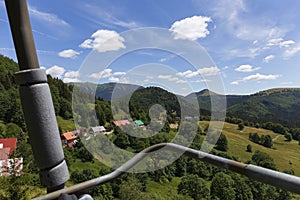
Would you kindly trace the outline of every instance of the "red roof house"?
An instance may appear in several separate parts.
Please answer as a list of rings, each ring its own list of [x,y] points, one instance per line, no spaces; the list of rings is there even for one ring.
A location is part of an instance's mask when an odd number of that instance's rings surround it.
[[[0,160],[7,160],[9,157],[10,152],[10,148],[1,148],[0,151]]]
[[[71,147],[75,144],[76,143],[74,143],[77,138],[77,136],[72,133],[74,132],[66,132],[62,134],[61,133],[61,138],[67,146],[68,147],[70,148]]]
[[[16,148],[17,146],[17,138],[2,138],[4,139],[0,139],[0,149],[7,148],[9,148],[10,149],[9,154],[12,154]]]
[[[23,159],[22,157],[18,158],[9,158],[9,155],[13,154],[17,147],[17,138],[3,138],[5,139],[0,139],[0,176],[7,176],[11,174],[13,171],[16,175],[20,175],[23,167]]]
[[[127,120],[120,120],[112,122],[117,126],[130,125],[131,123]]]

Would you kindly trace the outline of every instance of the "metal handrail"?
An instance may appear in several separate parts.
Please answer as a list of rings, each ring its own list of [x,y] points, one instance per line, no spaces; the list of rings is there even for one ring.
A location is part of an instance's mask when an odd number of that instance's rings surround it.
[[[275,186],[286,190],[300,194],[300,178],[295,176],[264,168],[250,164],[246,164],[228,159],[213,155],[186,147],[172,143],[161,143],[152,146],[145,149],[141,152],[136,155],[120,167],[114,171],[106,175],[80,183],[76,185],[63,189],[32,199],[35,200],[47,200],[54,199],[58,198],[61,194],[74,194],[85,191],[89,189],[98,185],[103,184],[112,180],[118,177],[127,171],[134,166],[140,161],[147,157],[148,153],[155,151],[159,149],[164,148],[171,151],[184,153],[186,155],[200,160],[204,162],[228,169],[248,177],[255,180]]]

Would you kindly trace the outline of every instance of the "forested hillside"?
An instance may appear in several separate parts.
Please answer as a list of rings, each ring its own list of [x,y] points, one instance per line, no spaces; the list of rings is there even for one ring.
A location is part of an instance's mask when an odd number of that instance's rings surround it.
[[[106,137],[118,147],[131,152],[138,152],[148,146],[163,142],[171,142],[176,135],[178,130],[176,126],[168,126],[171,124],[180,126],[179,119],[181,112],[177,96],[160,88],[153,87],[140,89],[131,96],[129,104],[129,110],[133,119],[141,119],[145,121],[146,127],[127,126],[138,134],[142,134],[148,131],[147,124],[149,120],[149,108],[154,104],[160,104],[166,108],[166,122],[155,136],[144,138],[140,138],[128,135],[121,128],[114,126],[111,108],[111,102],[104,100],[100,97],[95,97],[84,90],[76,91],[81,94],[72,99],[73,85],[67,85],[60,80],[48,76],[48,80],[51,91],[56,114],[58,118],[60,132],[68,131],[68,127],[74,127],[73,121],[74,117],[81,126],[88,128],[95,125],[103,125],[111,134],[88,135],[78,139],[78,143],[72,148],[64,148],[65,157],[70,171],[70,179],[67,184],[68,186],[106,174],[114,170],[101,163],[101,157],[94,158],[83,145],[86,141],[96,144],[97,150],[101,150],[113,160],[120,159],[121,155],[117,154],[102,144],[101,137]],[[223,199],[241,200],[264,199],[286,200],[298,197],[281,189],[257,182],[227,170],[204,163],[190,157],[182,156],[172,164],[156,171],[140,174],[126,174],[115,180],[87,191],[93,196],[95,200],[132,199],[158,200]],[[211,153],[234,160],[242,161],[286,172],[291,174],[298,173],[299,161],[294,158],[299,150],[298,142],[294,139],[300,136],[300,129],[288,129],[279,124],[265,123],[264,126],[270,130],[259,128],[247,127],[247,125],[255,126],[255,123],[249,123],[238,118],[231,117],[226,119],[236,124],[227,124],[218,141]],[[19,100],[18,87],[15,83],[13,73],[18,70],[17,64],[10,59],[0,56],[0,102],[0,137],[17,137],[18,141],[17,151],[13,156],[24,158],[24,168],[21,176],[0,177],[0,199],[28,199],[46,193],[45,189],[39,184],[38,170],[35,164],[27,135]],[[208,122],[201,121],[198,126],[198,130],[190,147],[199,150],[203,142],[211,142],[206,136],[208,128]],[[150,164],[161,164],[165,160],[156,157]],[[278,160],[274,155],[283,155],[286,150],[287,159]],[[93,104],[85,104],[83,100],[87,98],[96,99]],[[72,100],[77,104],[74,116],[72,110]],[[258,140],[254,139],[247,134],[257,133]],[[90,118],[90,114],[95,112],[98,119]],[[269,138],[274,139],[273,145],[265,145],[266,141],[272,144]],[[184,100],[179,100],[189,108],[189,103]],[[282,139],[286,137],[290,140],[286,142]],[[83,113],[85,116],[80,116],[75,113]],[[126,96],[117,100],[122,102]],[[291,132],[290,139],[287,132]],[[124,113],[121,108],[120,115]],[[238,97],[233,102],[238,102]],[[204,96],[209,97],[206,92]]]
[[[226,95],[227,107],[227,116],[232,117],[237,117],[247,121],[255,123],[258,122],[262,123],[269,122],[284,124],[286,126],[290,128],[295,128],[299,127],[300,123],[300,90],[297,88],[280,88],[276,89],[272,89],[263,91],[250,95]],[[214,95],[213,91],[204,90],[196,93],[198,99],[200,108],[210,110],[211,104],[210,95]],[[189,100],[190,94],[184,98]]]

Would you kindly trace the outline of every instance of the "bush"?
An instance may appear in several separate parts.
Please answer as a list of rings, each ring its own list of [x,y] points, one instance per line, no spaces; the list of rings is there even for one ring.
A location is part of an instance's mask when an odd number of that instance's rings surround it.
[[[247,152],[252,152],[252,147],[249,143],[247,146]]]

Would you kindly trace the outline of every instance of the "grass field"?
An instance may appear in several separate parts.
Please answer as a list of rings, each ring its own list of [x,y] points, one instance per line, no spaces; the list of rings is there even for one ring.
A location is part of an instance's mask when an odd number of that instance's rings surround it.
[[[224,123],[224,125],[222,133],[226,135],[228,142],[228,149],[227,153],[232,156],[236,157],[240,161],[245,162],[251,159],[253,153],[257,150],[264,152],[268,154],[273,158],[278,170],[282,171],[286,169],[294,169],[295,175],[300,176],[300,145],[298,145],[298,141],[293,140],[290,142],[285,141],[284,135],[277,134],[272,131],[259,128],[245,127],[243,131],[238,130],[238,125],[228,123]],[[257,133],[260,135],[270,135],[273,140],[273,148],[267,148],[261,145],[251,142],[248,138],[250,133]],[[249,143],[252,147],[252,153],[247,152],[246,148]],[[205,124],[209,124],[209,122],[201,122],[201,126],[205,126]],[[213,123],[218,123],[216,122],[210,122]]]
[[[75,125],[73,121],[74,120],[66,120],[59,116],[55,117],[57,118],[57,122],[63,133],[64,132],[71,131],[75,130]]]

